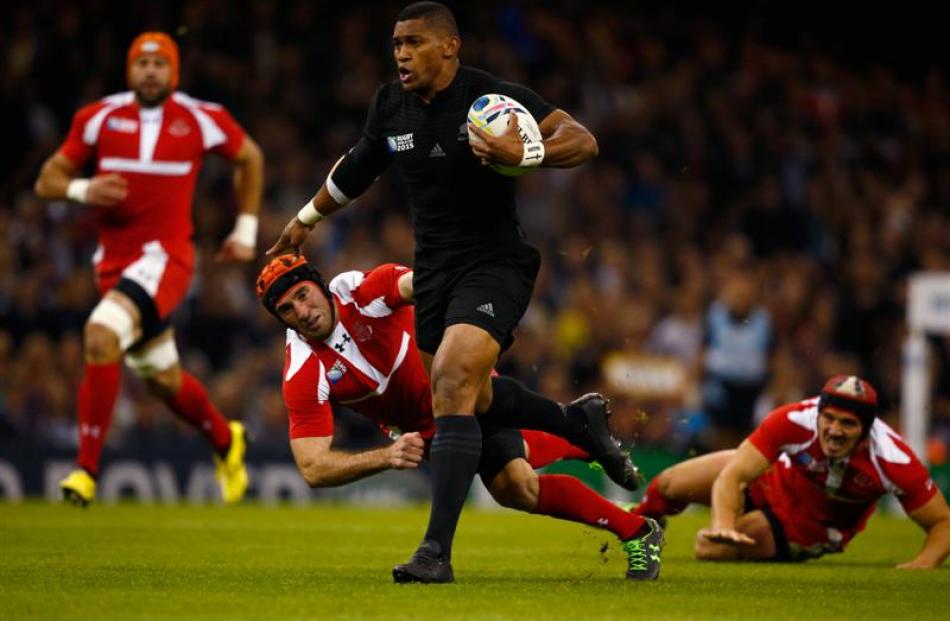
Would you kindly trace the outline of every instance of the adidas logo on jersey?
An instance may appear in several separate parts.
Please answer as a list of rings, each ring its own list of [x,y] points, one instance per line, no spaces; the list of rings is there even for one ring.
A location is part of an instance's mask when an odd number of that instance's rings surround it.
[[[477,311],[484,313],[494,318],[495,316],[492,303],[489,302],[481,305],[476,308]]]
[[[439,143],[436,143],[430,151],[429,156],[430,158],[443,157],[447,157],[445,152]]]

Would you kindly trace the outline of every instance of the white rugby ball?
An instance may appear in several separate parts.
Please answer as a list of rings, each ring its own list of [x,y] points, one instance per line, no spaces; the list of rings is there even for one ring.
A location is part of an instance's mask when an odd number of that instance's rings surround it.
[[[509,96],[498,94],[486,94],[477,98],[470,107],[467,116],[468,122],[485,132],[494,136],[501,135],[507,130],[511,112],[515,112],[518,120],[518,129],[520,137],[525,144],[537,143],[542,141],[541,133],[537,122],[524,106]],[[534,171],[537,167],[526,167],[491,164],[492,169],[506,176],[521,176]],[[480,139],[469,130],[469,142]]]

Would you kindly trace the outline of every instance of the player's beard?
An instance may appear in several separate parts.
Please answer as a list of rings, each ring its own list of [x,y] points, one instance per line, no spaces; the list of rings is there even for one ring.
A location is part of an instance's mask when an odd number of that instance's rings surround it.
[[[160,106],[169,95],[171,90],[167,87],[163,87],[154,92],[154,94],[149,95],[141,88],[135,89],[135,94],[140,106],[144,108],[151,108]]]

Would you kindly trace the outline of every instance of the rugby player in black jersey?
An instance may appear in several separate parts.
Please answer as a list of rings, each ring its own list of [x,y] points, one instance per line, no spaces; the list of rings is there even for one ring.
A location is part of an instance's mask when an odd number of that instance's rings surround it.
[[[589,394],[564,407],[531,392],[510,379],[490,377],[499,355],[512,343],[512,332],[528,305],[541,260],[538,251],[526,242],[515,212],[515,178],[501,175],[486,165],[492,163],[514,166],[573,167],[598,155],[598,145],[589,131],[564,111],[556,108],[529,89],[459,63],[461,41],[451,10],[436,2],[416,2],[400,11],[393,31],[393,48],[399,80],[381,85],[372,100],[362,137],[336,164],[314,198],[288,224],[268,255],[297,251],[317,222],[360,196],[387,167],[394,165],[406,185],[416,242],[413,283],[418,347],[431,380],[436,432],[431,448],[432,506],[427,532],[412,559],[392,571],[396,582],[452,582],[450,553],[458,518],[481,454],[481,432],[475,413],[519,427],[553,432],[588,450],[614,481],[632,491],[639,483],[636,468],[609,434],[606,401],[601,395]],[[476,140],[469,141],[467,113],[474,99],[492,92],[514,97],[538,120],[543,139],[542,149],[526,150],[515,127],[514,112],[507,132],[495,137],[472,127]]]

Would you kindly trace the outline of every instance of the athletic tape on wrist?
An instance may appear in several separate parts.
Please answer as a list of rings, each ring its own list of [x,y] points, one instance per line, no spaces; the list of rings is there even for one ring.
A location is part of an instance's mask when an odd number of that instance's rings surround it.
[[[298,211],[297,217],[304,225],[312,227],[324,217],[318,212],[311,201]]]
[[[66,193],[67,198],[80,203],[86,203],[87,201],[88,191],[91,181],[90,179],[82,178],[71,179],[67,186]]]
[[[545,156],[545,148],[543,143],[539,142],[527,143],[523,145],[523,157],[518,166],[524,168],[533,168],[541,165]]]
[[[243,213],[238,215],[234,228],[230,236],[234,240],[241,244],[252,248],[256,246],[257,233],[259,221],[257,215]]]

